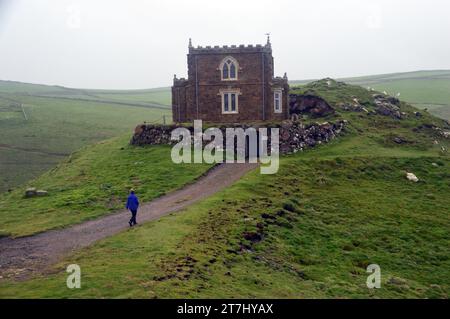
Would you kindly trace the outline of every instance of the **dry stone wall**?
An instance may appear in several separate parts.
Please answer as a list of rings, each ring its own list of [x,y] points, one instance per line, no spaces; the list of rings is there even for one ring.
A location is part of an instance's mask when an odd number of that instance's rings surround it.
[[[284,121],[280,124],[268,126],[268,142],[270,146],[271,128],[279,128],[279,146],[281,154],[285,154],[294,153],[314,146],[318,144],[325,143],[331,140],[341,133],[345,129],[346,121],[340,121],[333,123],[326,122],[321,124],[317,123],[305,125],[298,121]],[[178,142],[171,140],[171,131],[180,126],[174,125],[152,125],[144,124],[136,127],[135,132],[129,144],[141,146],[146,145],[159,145],[164,144],[171,145]],[[263,126],[240,124],[217,127],[221,130],[224,137],[226,136],[226,128],[230,127],[246,129],[253,126],[256,130]],[[192,137],[194,129],[193,126],[183,126],[190,130]],[[209,144],[209,141],[204,142]]]

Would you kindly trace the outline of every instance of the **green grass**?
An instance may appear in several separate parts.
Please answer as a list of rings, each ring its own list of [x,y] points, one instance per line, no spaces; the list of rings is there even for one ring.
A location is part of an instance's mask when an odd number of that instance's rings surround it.
[[[211,166],[206,164],[190,165],[171,163],[170,146],[160,146],[137,148],[128,145],[130,134],[121,137],[101,142],[85,148],[73,154],[56,167],[34,180],[28,182],[28,186],[49,191],[49,196],[36,198],[23,198],[25,187],[18,188],[12,192],[0,195],[0,233],[15,236],[25,236],[55,228],[63,227],[107,214],[123,207],[129,188],[135,188],[140,197],[141,201],[149,201],[190,182],[205,172]]]
[[[129,105],[125,103],[134,103],[133,91],[128,92],[120,104],[109,103],[100,97],[87,96],[84,90],[0,81],[0,192],[17,187],[53,167],[72,152],[86,145],[128,132],[131,133],[136,125],[145,121],[151,122],[156,121],[162,122],[162,116],[166,116],[168,122],[171,118],[170,108],[165,109],[160,106],[156,108],[146,105]],[[153,90],[148,90],[144,93],[149,99],[164,103],[160,91],[155,91],[156,98],[152,98]],[[110,95],[125,94],[121,91],[108,91]],[[20,105],[22,103],[28,120],[24,117]],[[140,98],[142,92],[136,91]],[[91,100],[79,100],[82,98]]]
[[[157,89],[141,91],[117,92],[101,92],[94,91],[95,96],[102,98],[107,99],[115,100],[123,102],[137,102],[152,103],[164,105],[171,105],[171,92],[169,88],[160,88],[162,89]]]
[[[180,213],[171,215],[107,239],[66,259],[54,267],[54,274],[19,283],[6,282],[0,290],[0,297],[33,297],[80,298],[84,297],[197,298],[352,298],[375,297],[379,298],[430,297],[448,298],[450,283],[448,246],[450,242],[448,231],[450,226],[448,190],[450,161],[431,150],[427,156],[416,156],[414,151],[400,154],[392,147],[392,156],[367,156],[365,152],[352,156],[335,156],[347,150],[348,146],[336,142],[316,150],[283,158],[280,173],[273,175],[261,175],[255,170],[230,188]],[[71,263],[80,264],[82,271],[82,289],[70,290],[65,287],[65,267]],[[365,285],[367,274],[364,269],[371,263],[379,263],[382,273],[382,289],[369,291]],[[263,241],[254,244],[243,238],[243,232],[258,232],[258,224],[263,226]],[[422,181],[416,184],[406,181],[405,170],[415,172]],[[354,143],[376,142],[369,138]],[[379,143],[379,150],[390,148]],[[353,137],[347,136],[347,144]],[[439,167],[431,166],[434,161]],[[271,217],[263,218],[264,213]]]
[[[376,75],[360,77],[344,78],[339,80],[350,84],[359,85],[366,88],[369,87],[379,91],[385,91],[393,96],[399,93],[402,100],[422,109],[427,108],[432,114],[445,119],[450,120],[450,70],[437,70],[433,71],[422,71],[399,73]],[[311,81],[292,81],[292,84],[305,84]]]
[[[345,119],[349,121],[345,134],[332,142],[310,150],[281,158],[280,171],[273,175],[260,175],[258,170],[253,171],[232,186],[209,198],[186,209],[103,240],[66,258],[51,269],[50,273],[24,282],[2,282],[0,297],[53,298],[171,298],[448,298],[450,290],[450,234],[450,198],[448,194],[450,183],[450,162],[448,152],[441,152],[441,146],[449,148],[449,142],[430,129],[416,129],[424,124],[444,125],[443,121],[435,118],[425,112],[423,118],[412,117],[414,109],[403,103],[400,108],[410,116],[401,121],[382,116],[340,111],[325,120]],[[331,103],[356,97],[370,109],[373,102],[363,89],[353,86],[328,87],[321,81],[300,90],[313,90]],[[82,273],[82,288],[71,290],[66,287],[66,265],[79,263]],[[369,290],[366,286],[366,266],[373,262],[381,267],[382,289]],[[420,180],[417,184],[405,179],[406,172],[414,172]],[[395,136],[402,136],[408,143],[399,145],[392,141]],[[245,238],[257,234],[261,235],[261,240],[253,242]],[[116,167],[115,172],[121,174],[121,169]]]

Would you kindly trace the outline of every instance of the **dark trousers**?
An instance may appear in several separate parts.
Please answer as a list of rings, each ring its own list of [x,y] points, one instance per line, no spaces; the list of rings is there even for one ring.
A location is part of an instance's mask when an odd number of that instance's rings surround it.
[[[132,214],[132,216],[130,220],[130,223],[135,225],[136,224],[137,224],[136,220],[137,210],[130,210]]]

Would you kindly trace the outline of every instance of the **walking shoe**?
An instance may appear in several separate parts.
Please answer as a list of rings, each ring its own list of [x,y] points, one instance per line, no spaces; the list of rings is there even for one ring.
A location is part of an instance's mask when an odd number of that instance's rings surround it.
[[[133,225],[131,221],[128,222],[130,227],[134,226]]]

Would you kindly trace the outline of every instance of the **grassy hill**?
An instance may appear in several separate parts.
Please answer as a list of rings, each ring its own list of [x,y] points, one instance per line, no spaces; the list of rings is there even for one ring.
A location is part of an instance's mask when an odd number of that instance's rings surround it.
[[[70,89],[62,87],[30,84],[6,81],[0,81],[0,192],[13,188],[41,174],[51,168],[74,151],[86,145],[132,131],[136,124],[145,121],[163,121],[163,115],[169,122],[171,112],[169,106],[169,97],[157,89],[150,90],[118,91]]]
[[[365,87],[369,87],[381,92],[385,91],[393,96],[399,93],[401,99],[421,109],[427,108],[432,114],[445,119],[450,120],[450,70],[433,70],[431,71],[421,71],[376,75],[359,77],[343,78],[338,80],[351,84],[359,85]],[[293,81],[292,84],[305,84],[311,81]]]
[[[257,169],[231,187],[183,211],[140,226],[102,241],[67,258],[53,268],[49,274],[24,282],[2,282],[0,297],[136,297],[145,298],[190,297],[223,298],[231,297],[290,298],[348,298],[352,297],[385,298],[448,298],[450,290],[450,234],[450,199],[448,195],[450,179],[449,140],[442,137],[433,126],[446,127],[445,123],[424,111],[421,117],[414,116],[415,108],[402,102],[399,109],[407,115],[401,120],[371,113],[347,111],[338,107],[338,103],[351,103],[355,97],[370,111],[375,107],[372,93],[361,87],[320,81],[293,90],[299,92],[309,91],[321,96],[336,108],[336,113],[318,121],[345,119],[349,122],[345,134],[329,144],[281,158],[280,171],[273,175],[260,175]],[[82,271],[82,289],[67,290],[65,266],[70,263],[80,264]],[[371,290],[366,288],[366,266],[373,263],[381,266],[382,288]],[[415,173],[421,181],[414,183],[405,178],[406,171]],[[57,176],[48,175],[41,186],[54,183]],[[126,166],[114,167],[116,174],[125,174]],[[19,200],[12,204],[2,197],[3,203],[8,205],[25,205]],[[96,184],[102,184],[103,174],[96,174]],[[394,141],[399,136],[404,142],[399,144]],[[61,175],[69,167],[59,167]],[[147,178],[146,171],[141,171],[141,178]],[[135,152],[153,151],[152,147]],[[110,156],[99,151],[97,156]]]

